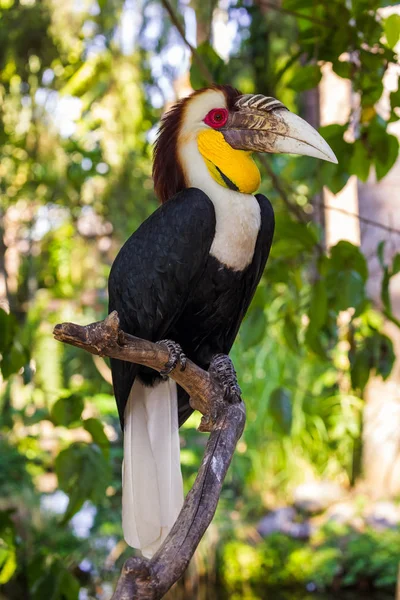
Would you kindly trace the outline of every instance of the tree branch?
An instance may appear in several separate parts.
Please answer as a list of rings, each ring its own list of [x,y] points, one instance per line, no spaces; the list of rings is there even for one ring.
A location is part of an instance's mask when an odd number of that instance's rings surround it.
[[[333,29],[333,25],[327,21],[319,19],[307,14],[287,9],[267,0],[258,0],[258,4],[262,7],[266,7],[278,12],[292,16],[296,17],[297,19],[301,19],[306,20],[314,24]]]
[[[211,85],[214,82],[213,77],[206,64],[195,48],[187,39],[184,29],[182,25],[168,0],[160,0],[166,11],[167,11],[172,22],[178,31],[182,39],[187,46],[190,50],[193,58],[206,81]]]
[[[186,498],[182,509],[169,535],[151,560],[139,557],[131,557],[125,562],[112,600],[159,600],[182,575],[215,513],[225,476],[230,464],[236,444],[242,434],[245,423],[245,410],[243,402],[232,404],[223,398],[222,386],[215,374],[203,370],[188,359],[185,371],[175,369],[170,376],[189,393],[191,406],[203,414],[200,430],[211,432],[196,480]],[[54,335],[57,340],[82,348],[93,354],[115,358],[151,367],[158,371],[162,370],[168,360],[168,351],[166,347],[129,335],[119,329],[118,313],[113,312],[103,321],[84,326],[68,323],[57,325],[54,330]]]
[[[322,202],[320,202],[319,205],[326,210],[330,210],[335,211],[356,219],[360,222],[374,227],[379,228],[390,233],[396,234],[400,234],[400,229],[396,228],[374,220],[364,217],[360,215],[347,210],[336,206],[332,206]]]

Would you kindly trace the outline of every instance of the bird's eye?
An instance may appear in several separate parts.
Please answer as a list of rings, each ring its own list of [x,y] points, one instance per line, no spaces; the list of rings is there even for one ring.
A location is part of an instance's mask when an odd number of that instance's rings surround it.
[[[219,128],[223,127],[226,123],[228,119],[229,114],[227,109],[223,108],[218,108],[216,109],[212,109],[207,115],[204,120],[206,124],[213,128]]]

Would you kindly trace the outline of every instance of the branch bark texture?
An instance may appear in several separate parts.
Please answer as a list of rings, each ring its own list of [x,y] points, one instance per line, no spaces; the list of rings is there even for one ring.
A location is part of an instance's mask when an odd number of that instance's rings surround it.
[[[188,359],[185,371],[180,371],[179,367],[169,375],[191,395],[191,406],[203,414],[199,430],[211,432],[196,480],[186,498],[180,514],[169,535],[151,560],[135,556],[125,562],[112,600],[160,600],[174,583],[182,576],[213,517],[216,509],[225,476],[229,467],[237,442],[242,434],[245,423],[245,410],[243,402],[233,404],[224,399],[222,387],[216,376],[203,370]],[[93,354],[115,358],[147,366],[161,372],[168,360],[168,351],[166,347],[127,334],[119,329],[118,313],[113,312],[103,321],[84,326],[68,323],[57,325],[54,330],[56,340],[82,348]]]

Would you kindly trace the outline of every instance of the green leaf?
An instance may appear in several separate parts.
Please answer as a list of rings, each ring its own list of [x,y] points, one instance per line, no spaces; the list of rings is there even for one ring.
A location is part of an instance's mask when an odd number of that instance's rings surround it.
[[[375,332],[363,340],[363,346],[356,351],[355,355],[351,356],[351,378],[353,388],[363,391],[373,370],[385,380],[388,378],[391,373],[395,359],[395,355],[392,342],[389,337],[379,332]]]
[[[283,387],[278,387],[272,391],[269,400],[269,412],[274,421],[275,424],[279,430],[283,435],[290,435],[292,424],[292,399],[290,390]]]
[[[398,156],[399,148],[399,143],[396,137],[387,132],[386,125],[378,116],[371,123],[367,131],[368,145],[373,153],[373,161],[375,165],[376,173],[378,180],[382,179],[390,170],[396,161]]]
[[[2,353],[8,348],[11,343],[16,328],[16,324],[15,317],[11,314],[9,314],[0,308],[0,353]]]
[[[342,169],[342,165],[347,163],[340,161],[340,166],[329,163],[325,163],[321,172],[323,177],[324,183],[334,195],[338,194],[345,186],[349,179],[350,175],[343,167]],[[334,153],[338,156],[337,152]]]
[[[204,64],[212,76],[215,83],[223,83],[223,74],[225,70],[225,63],[215,51],[209,42],[205,41],[197,47],[196,53],[202,60]],[[193,59],[190,71],[190,82],[193,89],[197,90],[210,85],[210,83],[203,72],[199,67],[195,59]]]
[[[309,324],[308,329],[312,331],[315,335],[323,326],[325,324],[328,312],[328,302],[326,286],[326,281],[322,279],[318,279],[314,284],[312,288],[312,292],[309,313]]]
[[[378,245],[377,248],[377,256],[381,267],[384,268],[385,266],[384,254],[385,244],[386,243],[383,239]]]
[[[11,578],[16,570],[17,564],[15,532],[14,524],[11,518],[11,511],[0,511],[0,585],[7,583]]]
[[[300,347],[299,344],[297,332],[297,325],[295,321],[291,315],[287,313],[284,319],[283,331],[283,335],[287,345],[292,351],[297,353]]]
[[[370,357],[368,352],[365,348],[355,354],[352,362],[350,374],[351,374],[351,380],[353,389],[363,391],[369,379],[370,373]]]
[[[379,180],[383,179],[395,164],[397,160],[399,152],[399,143],[398,138],[393,135],[387,134],[387,144],[386,148],[385,155],[377,154],[375,157],[375,168],[378,181]]]
[[[316,332],[311,329],[307,329],[305,336],[305,342],[310,350],[317,356],[323,360],[327,360],[328,356],[327,357],[327,352],[324,346],[323,341],[323,337],[320,332]]]
[[[338,60],[333,62],[333,69],[336,74],[342,78],[351,79],[352,75],[353,72],[355,67],[354,64],[347,62]]]
[[[334,306],[337,311],[345,310],[349,308],[353,308],[357,309],[365,300],[365,283],[360,275],[357,271],[344,271],[339,273],[336,279],[336,294]]]
[[[256,306],[249,312],[242,326],[240,332],[240,336],[245,349],[247,349],[260,343],[264,336],[267,320],[263,308]]]
[[[110,447],[109,441],[104,431],[102,423],[98,419],[90,418],[83,421],[83,426],[91,435],[94,443],[98,445],[103,453],[107,461],[109,457]]]
[[[336,245],[331,248],[330,265],[332,267],[337,271],[352,270],[357,272],[361,277],[364,282],[366,282],[368,278],[368,267],[366,259],[362,252],[360,251],[359,247],[345,240],[341,240]]]
[[[385,381],[391,373],[396,358],[392,341],[389,337],[380,333],[376,333],[372,345],[375,351],[377,349],[377,354],[375,365],[377,374],[381,375]]]
[[[384,22],[384,29],[386,37],[389,47],[393,49],[400,40],[400,14],[391,14]]]
[[[41,556],[36,562],[34,569],[31,562],[30,569],[31,576],[30,583],[31,600],[42,600],[46,597],[46,600],[78,600],[79,596],[80,585],[78,581],[68,570],[59,557],[52,558],[50,565],[48,559],[45,563]]]
[[[390,97],[390,101],[391,109],[393,112],[395,108],[399,109],[400,107],[400,84],[398,88],[396,91],[391,92]]]
[[[354,150],[351,159],[349,167],[351,173],[357,176],[361,181],[366,182],[369,174],[371,163],[367,149],[364,144],[362,140],[357,140],[353,145]]]
[[[320,181],[330,189],[336,195],[346,184],[350,176],[349,167],[353,152],[353,145],[348,143],[344,139],[344,134],[348,128],[348,124],[343,125],[334,124],[319,128],[320,134],[329,144],[338,158],[339,163],[336,165],[331,163],[325,162],[319,167],[319,174]]]
[[[321,79],[322,75],[319,65],[305,65],[307,66],[301,67],[297,70],[292,78],[287,85],[293,89],[298,92],[314,88],[318,85]]]
[[[60,398],[56,401],[51,410],[51,418],[55,425],[68,427],[79,420],[84,407],[84,403],[82,397],[76,394],[72,394],[69,396]]]
[[[93,55],[76,69],[65,85],[61,90],[60,93],[64,95],[81,96],[90,90],[94,85],[103,71],[105,70],[106,65],[105,60],[107,60],[107,55],[102,53],[98,53]]]
[[[102,498],[109,481],[109,464],[105,459],[103,454],[97,445],[77,442],[72,444],[58,455],[55,462],[55,468],[60,488],[69,495],[69,503],[62,522],[65,523],[75,514],[80,510],[86,500],[90,500],[95,503]]]
[[[399,85],[397,90],[391,92],[390,95],[390,100],[391,108],[399,108],[400,106],[400,85]]]
[[[326,353],[322,341],[321,331],[326,321],[328,314],[328,302],[326,285],[326,281],[322,279],[316,281],[312,288],[309,312],[308,311],[309,323],[305,336],[305,341],[309,349],[322,359],[326,359]]]
[[[318,236],[314,228],[301,222],[292,220],[286,215],[279,214],[276,218],[274,252],[276,256],[282,256],[282,251],[287,246],[287,250],[290,251],[289,256],[297,254],[299,250],[312,251],[318,242]]]
[[[13,374],[18,372],[26,363],[28,359],[27,353],[21,345],[18,340],[14,339],[11,348],[8,348],[2,358],[1,364],[0,364],[2,373],[4,378],[7,379]]]
[[[394,256],[392,264],[392,277],[400,272],[400,253],[398,253]]]
[[[384,266],[383,275],[381,286],[381,299],[384,306],[386,310],[390,313],[392,312],[391,305],[390,295],[389,290],[390,278],[391,278],[388,267]]]

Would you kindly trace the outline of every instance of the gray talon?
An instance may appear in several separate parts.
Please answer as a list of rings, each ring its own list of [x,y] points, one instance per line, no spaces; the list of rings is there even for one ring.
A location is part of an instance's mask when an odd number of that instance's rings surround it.
[[[224,398],[232,403],[241,401],[241,390],[238,384],[237,379],[236,372],[232,362],[228,355],[218,354],[213,357],[210,366],[210,372],[218,378],[224,390]]]
[[[180,369],[181,371],[185,370],[187,361],[186,356],[183,352],[181,346],[177,343],[171,340],[166,339],[156,342],[156,344],[164,345],[168,348],[169,354],[169,361],[165,364],[164,369],[160,371],[160,375],[165,378],[175,369],[179,361],[180,363]]]

